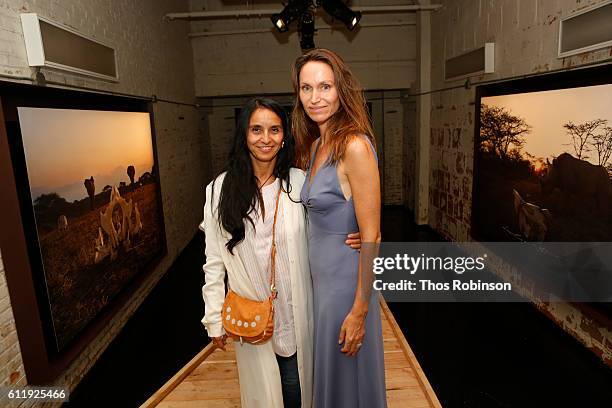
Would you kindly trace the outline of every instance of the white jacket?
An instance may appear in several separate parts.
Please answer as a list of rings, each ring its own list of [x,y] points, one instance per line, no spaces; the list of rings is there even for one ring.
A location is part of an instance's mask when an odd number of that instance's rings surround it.
[[[287,193],[282,192],[279,211],[283,211],[284,223],[276,227],[285,227],[289,259],[294,321],[302,403],[302,407],[312,408],[313,349],[312,286],[308,257],[306,221],[305,209],[300,202],[300,194],[305,178],[304,172],[298,169],[290,169],[291,197],[295,202],[291,201]],[[225,245],[231,235],[221,228],[218,220],[217,209],[225,172],[207,186],[203,220],[199,228],[205,232],[205,247],[206,261],[203,267],[205,274],[205,284],[202,289],[205,306],[205,315],[202,321],[210,338],[225,334],[222,324],[221,313],[225,295],[224,278],[227,270],[229,286],[238,294],[246,298],[257,299],[256,294],[237,252],[230,254]],[[283,408],[282,391],[278,366],[271,340],[263,344],[257,345],[234,343],[239,374],[242,408]],[[211,199],[212,183],[215,183],[214,195]]]

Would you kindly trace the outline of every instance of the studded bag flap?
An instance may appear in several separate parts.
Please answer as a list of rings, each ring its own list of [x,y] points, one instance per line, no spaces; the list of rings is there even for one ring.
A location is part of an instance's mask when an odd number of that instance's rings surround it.
[[[264,301],[258,301],[245,298],[230,289],[227,294],[223,305],[222,316],[223,326],[228,336],[238,341],[254,344],[262,343],[268,340],[273,335],[274,325],[274,307],[273,303],[277,295],[277,290],[275,286],[275,264],[276,250],[275,229],[281,190],[280,185],[276,200],[274,219],[272,229],[271,262],[270,286],[271,292],[270,296]]]
[[[272,336],[274,328],[274,323],[273,319],[274,313],[273,302],[271,297],[263,301],[254,301],[240,296],[230,289],[226,296],[223,308],[223,326],[227,334],[235,340],[255,344],[264,342]]]

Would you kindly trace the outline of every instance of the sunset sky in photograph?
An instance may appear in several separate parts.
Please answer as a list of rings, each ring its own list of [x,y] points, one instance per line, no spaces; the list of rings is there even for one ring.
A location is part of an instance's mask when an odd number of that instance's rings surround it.
[[[94,176],[97,195],[107,185],[118,185],[122,181],[129,183],[129,178],[126,171],[129,165],[134,165],[136,171],[135,180],[146,171],[151,171],[153,164],[153,152],[149,114],[137,112],[119,112],[19,107],[18,111],[21,130],[23,138],[28,174],[33,200],[41,194],[55,192],[70,202],[87,197],[87,193],[83,183],[84,179]]]

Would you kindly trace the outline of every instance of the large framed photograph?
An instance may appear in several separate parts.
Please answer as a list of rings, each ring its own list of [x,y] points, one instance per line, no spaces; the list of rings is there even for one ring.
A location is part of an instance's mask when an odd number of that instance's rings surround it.
[[[605,68],[583,69],[570,73],[543,75],[538,77],[481,87],[477,90],[476,106],[478,119],[476,128],[472,223],[472,236],[483,241],[612,242],[612,72]]]
[[[37,360],[43,355],[50,366],[65,365],[100,330],[166,253],[165,235],[152,115],[148,101],[82,92],[3,84],[0,95],[2,105],[1,160],[11,165],[3,168],[3,194],[7,191],[9,200],[1,211],[3,215],[2,252],[21,345],[25,344],[24,363],[30,379],[53,371],[28,357],[29,343],[45,347],[35,353]],[[40,328],[32,324],[32,314],[40,318]],[[25,252],[16,248],[20,240]],[[27,334],[39,333],[40,340]]]
[[[612,243],[612,72],[608,65],[559,73],[548,74],[477,87],[475,104],[476,118],[471,236],[480,242],[527,242],[545,257],[559,256],[546,250],[552,246],[540,243]],[[608,327],[612,316],[612,303],[605,302],[575,303],[584,313]],[[511,265],[521,261],[515,257],[506,259]]]

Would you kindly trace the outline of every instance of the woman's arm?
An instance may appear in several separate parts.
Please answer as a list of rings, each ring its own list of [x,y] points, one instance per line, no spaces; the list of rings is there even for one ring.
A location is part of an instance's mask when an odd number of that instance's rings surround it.
[[[205,315],[202,322],[206,328],[209,337],[214,338],[223,338],[225,332],[223,328],[221,315],[225,292],[225,286],[224,282],[226,270],[221,255],[219,238],[217,232],[217,222],[214,218],[211,212],[212,201],[211,192],[211,184],[206,188],[206,200],[204,208],[204,218],[199,228],[205,232],[205,249],[206,261],[203,267],[205,275],[205,283],[202,289],[202,293],[205,306]]]
[[[360,253],[357,286],[353,305],[342,326],[339,339],[340,343],[344,342],[343,352],[350,356],[356,354],[365,334],[364,326],[371,294],[371,269],[366,266],[371,264],[374,253],[380,240],[380,224],[381,204],[379,172],[377,162],[371,147],[367,141],[360,137],[355,137],[347,146],[343,162],[343,169],[350,186],[362,243],[364,244]],[[361,270],[365,264],[365,270]]]

